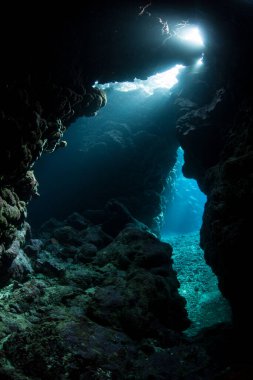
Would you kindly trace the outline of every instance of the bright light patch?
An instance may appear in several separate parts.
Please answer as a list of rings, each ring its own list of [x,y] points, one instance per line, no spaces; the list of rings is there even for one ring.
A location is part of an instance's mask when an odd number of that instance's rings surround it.
[[[118,91],[125,92],[137,90],[142,90],[148,95],[152,95],[156,89],[169,89],[179,82],[178,81],[177,77],[180,72],[184,67],[183,65],[177,65],[173,67],[173,68],[162,73],[158,73],[154,75],[149,77],[145,80],[142,80],[135,78],[133,82],[114,82],[103,84],[99,84],[97,81],[94,86],[104,90],[111,88]]]
[[[197,66],[199,66],[203,65],[204,61],[203,63],[204,55],[202,55],[201,58],[198,59],[196,63]]]
[[[193,27],[187,26],[181,29],[177,32],[177,36],[181,39],[192,44],[199,46],[204,46],[204,44],[203,39],[199,30],[197,27]]]

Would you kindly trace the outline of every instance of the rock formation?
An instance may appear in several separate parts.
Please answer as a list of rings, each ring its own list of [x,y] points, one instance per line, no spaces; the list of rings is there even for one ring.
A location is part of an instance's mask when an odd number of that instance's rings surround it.
[[[61,5],[56,11],[44,4],[5,6],[0,31],[1,45],[0,120],[1,125],[0,158],[0,281],[5,293],[0,359],[2,376],[7,379],[63,378],[120,379],[165,379],[171,376],[175,379],[227,379],[252,378],[252,370],[245,365],[246,345],[252,336],[251,305],[252,292],[251,277],[251,245],[250,226],[252,210],[252,59],[249,51],[252,32],[252,4],[246,1],[237,1],[213,3],[199,0],[170,3],[174,13],[202,24],[206,32],[207,48],[205,55],[206,70],[198,78],[191,73],[186,74],[188,79],[175,100],[178,139],[185,152],[184,175],[196,179],[207,197],[200,242],[207,261],[218,277],[220,289],[232,306],[234,325],[242,340],[237,340],[229,328],[222,327],[198,337],[196,341],[185,341],[180,332],[188,325],[183,299],[177,293],[178,284],[171,266],[171,249],[157,240],[141,223],[136,225],[136,215],[121,211],[122,231],[117,230],[113,219],[93,224],[74,216],[63,225],[52,220],[42,240],[32,241],[24,250],[25,234],[29,240],[26,207],[32,196],[38,196],[37,181],[33,172],[33,165],[43,152],[51,152],[66,145],[63,139],[64,130],[79,116],[93,116],[106,102],[105,94],[92,86],[98,79],[103,83],[115,80],[130,80],[136,77],[144,78],[164,66],[180,62],[189,65],[196,61],[196,52],[183,51],[162,34],[160,19],[166,18],[168,2],[157,1],[151,14],[131,4],[110,1],[101,5],[96,1],[88,6]],[[117,145],[118,137],[109,129],[107,138]],[[162,187],[160,182],[155,186],[154,170],[150,178],[158,194]],[[144,179],[149,179],[150,171],[143,171]],[[223,357],[219,349],[224,347],[227,356]],[[230,343],[237,351],[231,354]],[[161,144],[167,150],[168,144]],[[69,258],[70,268],[66,269]],[[153,216],[150,212],[149,224]]]
[[[250,240],[249,229],[252,212],[252,204],[250,200],[252,192],[252,136],[251,127],[252,121],[251,70],[252,64],[251,59],[248,55],[248,47],[245,39],[251,28],[250,16],[253,8],[241,7],[237,4],[227,15],[227,20],[218,20],[222,24],[217,23],[217,29],[209,36],[217,39],[217,30],[220,30],[220,43],[226,45],[226,51],[221,50],[217,41],[213,52],[208,53],[207,59],[210,63],[207,69],[205,82],[210,94],[208,102],[199,106],[183,115],[178,121],[177,131],[179,140],[185,152],[185,164],[183,170],[187,177],[197,179],[200,187],[207,195],[207,203],[205,208],[201,233],[201,245],[205,252],[206,261],[218,276],[220,289],[231,303],[235,325],[240,329],[247,329],[250,325],[251,316],[248,309],[250,302],[252,288],[249,283],[250,273],[250,261],[249,248],[251,244]],[[217,90],[212,91],[214,82]],[[190,89],[194,92],[194,83]],[[209,72],[211,81],[207,80]]]

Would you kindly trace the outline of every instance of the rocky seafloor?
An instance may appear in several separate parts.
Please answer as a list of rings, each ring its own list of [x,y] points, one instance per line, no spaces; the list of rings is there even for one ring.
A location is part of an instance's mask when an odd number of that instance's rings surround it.
[[[190,325],[185,306],[185,301],[178,291],[179,285],[173,266],[171,245],[162,242],[143,225],[133,218],[117,201],[109,206],[113,216],[109,219],[104,216],[98,224],[98,214],[91,215],[92,221],[76,212],[63,221],[52,219],[43,225],[37,237],[33,237],[27,227],[27,242],[23,250],[18,244],[24,237],[21,232],[9,250],[17,256],[10,268],[13,279],[0,290],[0,379],[36,380],[41,379],[182,379],[192,380],[209,379],[250,379],[252,374],[250,366],[237,352],[233,330],[227,322],[202,330],[196,335],[183,333]],[[183,276],[178,267],[178,277],[182,282]],[[194,255],[196,269],[200,269]],[[191,243],[197,237],[191,235]]]
[[[229,305],[227,301],[222,295],[218,287],[218,283],[217,278],[205,261],[204,257],[204,253],[199,244],[200,237],[198,232],[190,232],[192,233],[174,234],[162,237],[164,241],[169,243],[173,248],[173,267],[177,273],[177,277],[180,283],[179,293],[186,299],[187,303],[186,307],[191,323],[190,327],[185,331],[189,336],[193,336],[204,328],[213,326],[218,323],[229,322],[231,319],[231,313]]]

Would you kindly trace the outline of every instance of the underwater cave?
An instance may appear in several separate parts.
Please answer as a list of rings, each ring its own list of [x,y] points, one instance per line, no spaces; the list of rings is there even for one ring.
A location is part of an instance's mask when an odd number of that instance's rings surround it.
[[[60,379],[179,380],[248,380],[253,379],[252,346],[250,228],[252,209],[252,60],[248,51],[252,33],[253,4],[249,1],[236,0],[209,4],[206,0],[188,1],[117,2],[109,0],[101,4],[95,1],[91,4],[51,9],[45,4],[29,5],[6,6],[1,29],[3,55],[0,86],[0,118],[2,134],[0,146],[0,378],[18,380]]]

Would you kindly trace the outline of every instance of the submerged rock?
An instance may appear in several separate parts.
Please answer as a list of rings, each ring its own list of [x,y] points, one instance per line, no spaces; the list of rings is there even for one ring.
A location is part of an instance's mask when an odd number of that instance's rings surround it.
[[[154,324],[159,323],[167,328],[180,331],[188,327],[189,323],[184,307],[185,303],[184,299],[178,295],[178,290],[179,284],[176,278],[176,275],[172,268],[171,252],[171,248],[169,244],[162,243],[153,235],[134,227],[130,227],[123,230],[112,243],[102,250],[97,253],[94,263],[103,269],[110,263],[118,269],[116,278],[112,277],[107,279],[108,287],[105,283],[102,288],[97,288],[94,292],[89,312],[93,317],[103,323],[123,328],[126,331],[134,338],[148,336],[155,337],[156,333],[152,326]]]
[[[0,283],[4,284],[11,279],[14,279],[22,282],[26,280],[29,274],[32,274],[33,270],[30,261],[28,257],[22,248],[25,244],[26,236],[29,235],[29,231],[30,227],[28,223],[24,223],[22,230],[17,230],[15,234],[15,239],[7,250],[2,247],[2,253],[0,250],[0,274],[1,276]]]
[[[56,231],[63,231],[65,222],[51,222],[51,231],[48,223],[46,239],[32,239],[25,248],[26,254],[30,257],[34,271],[24,283],[16,281],[0,290],[0,375],[4,378],[15,380],[60,379],[120,379],[125,380],[162,379],[189,380],[214,379],[216,375],[222,373],[230,363],[227,357],[214,355],[217,339],[216,329],[199,337],[189,339],[181,333],[190,325],[185,308],[185,299],[178,294],[179,284],[172,266],[172,249],[169,244],[160,242],[157,237],[138,225],[131,223],[118,234],[116,238],[105,241],[100,248],[84,240],[84,232],[91,227],[98,234],[101,226],[88,223],[88,227],[75,229],[67,226],[67,231],[74,234],[77,244],[73,245],[73,239],[63,239],[62,243],[54,241]],[[219,331],[220,346],[227,350],[228,343]]]
[[[99,225],[90,225],[77,229],[54,222],[51,230],[47,227],[47,240],[32,239],[24,250],[31,256],[35,272],[34,279],[12,289],[10,312],[19,312],[21,320],[26,318],[31,327],[18,333],[10,333],[7,342],[3,344],[4,352],[16,369],[27,376],[50,378],[68,373],[67,378],[71,378],[76,374],[96,378],[97,374],[103,376],[107,373],[117,378],[124,378],[124,366],[131,365],[135,355],[143,356],[138,345],[144,339],[154,339],[157,345],[172,346],[179,340],[179,332],[188,327],[189,323],[185,309],[185,301],[178,293],[178,282],[171,264],[171,248],[168,244],[162,243],[152,234],[139,228],[136,220],[135,225],[131,224],[120,232],[115,239],[100,240],[105,235]],[[51,240],[57,238],[58,249],[50,251],[44,250],[52,246]],[[156,268],[163,268],[166,273],[152,273]],[[71,252],[75,246],[74,256],[66,255],[69,246]],[[15,322],[19,331],[19,320]],[[25,317],[25,313],[29,310],[29,315]]]
[[[8,271],[10,277],[21,282],[27,279],[28,275],[33,273],[33,270],[29,259],[26,255],[24,251],[20,249],[17,256],[16,257],[12,262],[10,267]]]
[[[91,222],[82,215],[76,212],[73,212],[66,220],[66,224],[78,230],[81,230],[86,228]]]

